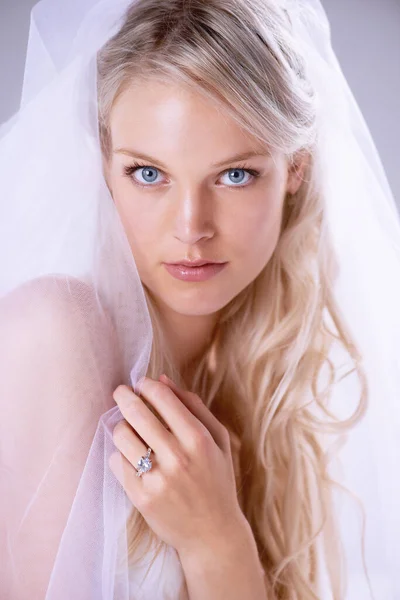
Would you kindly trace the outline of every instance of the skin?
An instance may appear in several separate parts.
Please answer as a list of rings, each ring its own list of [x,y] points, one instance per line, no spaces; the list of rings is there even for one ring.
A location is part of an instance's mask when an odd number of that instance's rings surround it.
[[[112,158],[105,166],[105,176],[130,244],[140,277],[157,302],[171,349],[182,372],[193,364],[206,346],[222,309],[258,276],[271,257],[278,241],[284,200],[287,190],[294,194],[301,182],[302,170],[290,171],[285,156],[260,145],[217,105],[178,83],[155,80],[145,80],[136,83],[117,98],[111,113]],[[172,277],[161,263],[178,261],[189,256],[229,262],[224,270],[206,282],[183,282]],[[217,168],[211,165],[252,149],[265,154],[239,162],[231,161]],[[135,159],[144,166],[151,167],[151,172],[139,167],[128,178],[123,169],[132,165]],[[135,158],[124,150],[134,150],[157,159],[153,161]],[[245,170],[233,172],[239,166],[260,171],[260,178],[255,178]]]
[[[113,440],[120,452],[112,454],[109,461],[110,468],[123,486],[129,498],[158,537],[177,550],[185,577],[190,600],[214,600],[251,598],[255,600],[266,600],[263,569],[259,560],[257,547],[251,528],[238,503],[229,433],[196,394],[181,389],[162,375],[159,382],[146,377],[140,382],[141,393],[156,409],[168,425],[168,431],[141,399],[126,386],[118,386],[113,396],[125,420],[121,420],[114,429]],[[156,467],[138,478],[135,466],[139,456],[145,454],[148,444],[153,451],[150,456]],[[141,442],[134,431],[146,440],[146,445]]]
[[[105,167],[107,182],[127,235],[141,279],[158,303],[168,339],[178,364],[184,371],[206,346],[222,308],[255,279],[270,259],[278,241],[285,195],[296,191],[303,176],[301,166],[290,172],[285,156],[259,145],[216,105],[180,85],[148,80],[129,88],[117,100],[111,113],[112,157]],[[229,433],[196,394],[178,387],[161,376],[159,382],[146,377],[134,391],[126,385],[118,386],[113,395],[124,418],[114,428],[113,441],[119,451],[111,456],[110,467],[125,489],[128,496],[158,536],[178,550],[192,598],[264,598],[263,578],[253,535],[238,503],[230,444]],[[229,262],[222,272],[205,282],[188,283],[174,279],[161,263],[176,261],[188,256]],[[145,455],[148,445],[152,448],[151,458],[156,467],[141,477],[136,476],[138,458]],[[135,162],[129,151],[134,149],[155,159],[138,161],[143,165],[128,177],[123,169]],[[216,168],[213,164],[251,150],[264,153],[240,163],[232,161]],[[151,404],[165,421],[167,427],[150,411],[143,400]],[[246,171],[233,172],[240,165],[240,169],[251,169],[261,172],[257,179]],[[143,166],[153,167],[147,177]]]

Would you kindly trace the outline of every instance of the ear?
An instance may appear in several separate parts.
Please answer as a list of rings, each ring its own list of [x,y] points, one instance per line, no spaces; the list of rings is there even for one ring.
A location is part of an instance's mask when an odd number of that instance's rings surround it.
[[[300,151],[294,155],[293,164],[289,164],[288,171],[287,187],[286,185],[287,192],[293,195],[297,192],[301,184],[305,177],[306,170],[309,163],[309,153],[304,151]]]

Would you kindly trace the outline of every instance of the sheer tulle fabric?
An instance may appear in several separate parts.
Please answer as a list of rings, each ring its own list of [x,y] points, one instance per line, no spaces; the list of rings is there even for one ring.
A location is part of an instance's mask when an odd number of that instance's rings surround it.
[[[125,524],[132,507],[107,464],[113,450],[112,429],[122,417],[111,396],[118,383],[133,384],[147,371],[152,341],[151,323],[140,279],[124,231],[103,176],[97,123],[96,52],[120,28],[128,0],[43,0],[33,9],[20,112],[0,128],[0,442],[1,446],[0,511],[0,600],[44,599],[49,600],[125,600],[176,599],[183,575],[175,550],[159,558],[142,586],[143,569],[129,570],[126,564],[127,546]],[[331,49],[327,19],[318,1],[286,3],[308,64],[309,74],[320,97],[320,165],[326,184],[326,207],[340,268],[336,285],[337,297],[366,358],[371,389],[370,410],[342,450],[341,482],[361,497],[367,516],[366,545],[368,570],[376,599],[399,599],[400,485],[396,475],[400,461],[400,363],[400,226],[395,204],[371,137]],[[369,597],[361,556],[359,515],[342,495],[336,499],[349,566],[351,600]],[[335,389],[335,406],[346,411],[356,397],[351,380]],[[330,590],[321,587],[321,598],[330,598]]]

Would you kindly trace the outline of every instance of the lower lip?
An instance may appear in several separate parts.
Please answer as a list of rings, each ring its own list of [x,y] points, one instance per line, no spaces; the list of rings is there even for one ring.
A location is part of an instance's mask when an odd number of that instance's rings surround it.
[[[175,265],[164,263],[166,270],[174,277],[181,280],[197,282],[204,281],[209,279],[223,270],[227,263],[212,263],[197,267],[190,267],[183,265]]]

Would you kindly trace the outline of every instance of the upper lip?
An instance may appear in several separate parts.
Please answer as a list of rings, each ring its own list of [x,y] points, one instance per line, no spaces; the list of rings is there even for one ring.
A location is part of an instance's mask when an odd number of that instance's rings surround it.
[[[181,265],[193,267],[198,266],[202,266],[206,264],[218,264],[218,262],[218,261],[200,259],[195,259],[197,260],[181,260],[174,262],[168,263],[166,264]]]

